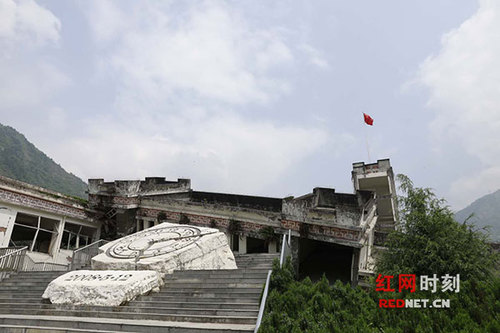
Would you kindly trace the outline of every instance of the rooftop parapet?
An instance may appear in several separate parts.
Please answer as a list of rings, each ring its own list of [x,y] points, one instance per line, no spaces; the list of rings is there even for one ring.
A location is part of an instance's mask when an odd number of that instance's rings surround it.
[[[360,174],[365,174],[363,175],[374,173],[383,172],[387,172],[392,169],[391,168],[390,161],[389,159],[383,159],[379,160],[375,163],[366,164],[363,162],[359,162],[353,163],[353,176]]]
[[[45,188],[27,183],[3,176],[0,176],[0,189],[16,192],[21,194],[26,195],[40,199],[59,203],[81,209],[86,209],[86,200],[58,192]]]
[[[113,182],[106,182],[102,179],[88,179],[88,193],[91,195],[107,195],[128,197],[157,195],[173,193],[186,192],[190,191],[191,187],[190,179],[177,179],[177,181],[167,181],[165,177],[146,177],[144,181],[138,180],[116,180]]]

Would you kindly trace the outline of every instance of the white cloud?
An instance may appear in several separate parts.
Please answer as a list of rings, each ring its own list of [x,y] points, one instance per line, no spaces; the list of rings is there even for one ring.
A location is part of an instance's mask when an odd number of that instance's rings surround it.
[[[197,110],[189,116],[168,116],[160,118],[144,118],[130,119],[137,125],[133,128],[127,124],[116,124],[111,127],[106,119],[100,119],[88,123],[83,136],[66,140],[47,148],[55,156],[60,156],[62,164],[83,177],[103,177],[109,180],[120,179],[135,179],[153,175],[166,176],[170,178],[184,177],[192,178],[194,187],[212,190],[245,193],[259,193],[271,183],[277,181],[284,172],[302,159],[316,151],[328,138],[326,132],[316,129],[306,129],[294,126],[277,126],[265,121],[249,121],[237,116],[224,113],[199,118],[197,114],[205,112]]]
[[[450,201],[459,200],[463,203],[465,195],[469,201],[476,198],[476,193],[486,193],[492,181],[483,175],[490,174],[500,162],[500,18],[500,2],[493,0],[481,0],[479,10],[460,26],[443,36],[441,50],[437,55],[429,57],[421,66],[418,80],[428,87],[430,92],[429,106],[436,112],[436,117],[431,125],[433,139],[444,149],[450,144],[462,146],[467,154],[462,158],[476,158],[483,164],[483,170],[479,170],[475,176],[465,178],[459,181],[468,185],[468,194],[464,195],[458,185],[453,185],[450,190]]]
[[[31,63],[18,61],[17,59],[6,60],[8,59],[0,60],[0,106],[5,109],[24,107],[39,107],[48,100],[61,89],[69,84],[69,78],[56,67],[48,63],[43,61]]]
[[[0,0],[0,107],[11,113],[13,108],[25,107],[34,108],[34,107],[43,108],[42,104],[52,97],[58,91],[69,83],[68,77],[56,66],[51,63],[46,56],[41,54],[49,46],[56,46],[60,36],[61,22],[53,13],[31,0],[14,1],[10,0]]]
[[[0,39],[2,42],[1,46],[5,48],[7,42],[22,42],[30,44],[43,45],[49,42],[57,42],[59,38],[59,34],[61,26],[60,20],[51,12],[39,5],[34,0],[21,0],[17,1],[11,0],[0,0]]]
[[[287,82],[275,76],[268,75],[268,71],[291,65],[294,56],[278,31],[262,30],[249,25],[239,13],[222,2],[207,1],[191,7],[179,9],[174,14],[172,6],[150,2],[144,2],[122,11],[106,2],[99,1],[87,11],[97,41],[101,43],[103,55],[108,66],[115,70],[124,84],[121,95],[141,95],[161,100],[178,93],[185,94],[194,94],[199,97],[232,104],[243,104],[251,102],[265,102],[289,89]]]
[[[331,67],[330,66],[328,62],[325,58],[323,54],[317,49],[308,44],[300,44],[299,49],[303,51],[307,57],[309,62],[309,63],[323,69],[327,69]]]

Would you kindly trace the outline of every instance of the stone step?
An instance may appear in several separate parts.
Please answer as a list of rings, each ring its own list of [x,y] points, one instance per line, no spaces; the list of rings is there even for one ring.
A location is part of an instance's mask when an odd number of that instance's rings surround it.
[[[260,297],[261,292],[260,290],[256,291],[248,291],[240,292],[242,291],[229,292],[225,292],[217,291],[219,292],[207,291],[192,290],[190,291],[169,291],[161,292],[154,295],[165,296],[182,297],[205,298],[232,297],[236,299],[244,299],[248,297]]]
[[[179,308],[157,307],[147,307],[135,306],[135,302],[128,306],[111,307],[105,306],[82,306],[51,304],[15,303],[0,303],[0,313],[4,313],[5,311],[16,310],[20,313],[30,313],[47,310],[62,311],[96,312],[121,312],[147,314],[184,315],[196,315],[219,316],[255,317],[258,315],[258,309],[254,310],[248,309],[221,309],[199,308]]]
[[[115,333],[115,331],[94,330],[82,329],[69,328],[55,327],[31,326],[21,325],[11,325],[5,324],[7,325],[0,325],[0,332],[7,333],[73,333],[71,332],[80,333]]]
[[[210,323],[221,323],[244,324],[255,324],[258,315],[252,316],[222,315],[221,316],[200,314],[196,315],[195,314],[157,313],[131,312],[129,308],[128,311],[85,311],[77,310],[55,309],[39,309],[1,308],[2,317],[4,314],[31,315],[60,316],[82,317],[91,318],[107,318],[124,319],[147,320],[181,321],[187,322]]]
[[[198,277],[172,277],[165,279],[165,283],[169,285],[177,283],[201,283],[205,282],[207,283],[228,284],[242,283],[245,284],[258,284],[263,285],[265,282],[265,278],[252,278],[230,277],[207,276],[202,278]]]
[[[258,304],[260,301],[260,293],[258,296],[257,294],[251,295],[247,294],[243,297],[237,297],[234,295],[215,295],[203,297],[183,296],[178,295],[172,296],[168,296],[155,294],[154,296],[142,296],[137,299],[137,301],[152,302],[182,302],[185,304],[195,302],[203,302],[226,303],[236,303],[255,302]]]
[[[95,330],[119,332],[152,333],[246,333],[253,332],[256,323],[250,324],[198,323],[158,321],[148,320],[147,321],[123,319],[99,318],[63,317],[11,315],[4,315],[0,317],[0,325],[18,325],[24,327],[28,326],[47,327],[55,329],[59,328],[66,329],[79,329],[89,333]]]
[[[42,285],[46,287],[50,281],[45,282],[44,280],[43,282],[31,281],[27,282],[23,281],[17,281],[19,282],[12,281],[6,282],[2,281],[0,284],[0,288],[3,287],[7,287],[16,286],[25,288],[32,287],[39,287]]]
[[[275,259],[278,259],[278,257],[236,257],[235,260],[237,262],[268,262],[272,263]]]
[[[192,288],[197,289],[197,288],[210,289],[243,288],[252,288],[263,289],[263,284],[261,280],[257,283],[235,282],[237,283],[224,283],[222,282],[218,283],[214,281],[213,283],[209,281],[205,282],[189,282],[182,280],[170,280],[165,284],[164,288],[167,289]]]
[[[267,270],[263,269],[257,269],[247,268],[249,269],[245,269],[223,270],[186,270],[174,271],[173,275],[182,274],[217,274],[224,275],[237,274],[258,273],[256,274],[263,273],[267,273]]]
[[[266,279],[268,270],[262,270],[261,272],[251,273],[230,273],[222,274],[215,272],[211,272],[197,273],[193,272],[189,273],[177,273],[166,275],[165,278],[166,279],[181,277],[185,277],[206,278],[219,277],[242,278],[261,278]]]
[[[4,293],[21,292],[25,291],[34,292],[39,292],[39,291],[43,292],[47,286],[45,285],[39,286],[41,285],[36,286],[28,287],[30,288],[15,286],[2,286],[0,283],[0,294]]]
[[[203,302],[199,301],[190,301],[192,302],[184,301],[151,301],[135,300],[131,302],[130,306],[139,307],[155,307],[178,308],[196,308],[219,309],[241,309],[258,310],[259,306],[260,305],[258,301],[252,302],[228,302],[233,299],[227,299],[227,302],[215,302],[211,300]]]
[[[60,271],[56,272],[20,272],[15,276],[22,277],[57,277],[66,273],[68,273],[64,271]]]
[[[266,257],[270,258],[279,257],[279,253],[258,253],[240,254],[237,253],[233,255],[235,256],[233,257],[238,258],[250,257],[254,258],[259,257]]]
[[[43,293],[44,292],[33,292],[27,291],[24,293],[14,293],[10,292],[4,293],[0,293],[0,298],[40,298],[40,300]]]
[[[4,297],[0,297],[0,303],[41,303],[42,299],[40,296],[40,295],[36,297],[16,297],[16,295],[11,295],[14,296],[10,298]]]
[[[193,293],[197,294],[201,293],[214,294],[256,294],[254,293],[260,294],[264,286],[258,286],[260,287],[237,288],[225,287],[227,288],[207,287],[208,288],[200,287],[174,289],[163,287],[159,292],[154,294],[164,295],[165,294],[193,294]]]

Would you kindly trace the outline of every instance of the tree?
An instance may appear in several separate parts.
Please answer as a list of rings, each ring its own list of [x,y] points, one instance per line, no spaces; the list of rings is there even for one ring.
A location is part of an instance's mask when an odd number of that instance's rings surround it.
[[[377,266],[377,272],[389,275],[405,273],[405,274],[428,275],[436,274],[440,276],[447,274],[453,275],[460,274],[461,280],[477,280],[484,281],[491,277],[497,256],[493,252],[491,247],[487,242],[487,236],[478,230],[472,225],[456,222],[452,212],[445,204],[444,199],[437,199],[430,188],[415,188],[409,178],[404,175],[398,175],[397,178],[400,184],[400,188],[404,195],[398,198],[400,218],[396,231],[390,234],[386,243],[387,249],[383,254]]]
[[[374,284],[368,291],[357,287],[353,288],[338,281],[331,285],[325,278],[314,284],[308,277],[301,282],[295,281],[292,266],[289,260],[280,270],[278,262],[274,264],[270,290],[265,315],[259,332],[304,332],[317,333],[336,332],[407,333],[428,332],[500,332],[500,281],[495,266],[497,256],[486,242],[486,236],[470,225],[456,222],[450,210],[445,204],[444,200],[438,199],[430,189],[414,187],[408,177],[399,175],[400,187],[404,195],[399,198],[400,218],[397,230],[390,235],[386,244],[387,248],[377,266],[377,273],[384,275],[415,274],[417,278],[422,275],[451,275],[460,274],[460,292],[445,292],[438,289],[437,294],[417,289],[413,294],[407,291],[389,293],[376,291]],[[379,299],[450,299],[450,309],[420,308],[383,309],[378,307]]]

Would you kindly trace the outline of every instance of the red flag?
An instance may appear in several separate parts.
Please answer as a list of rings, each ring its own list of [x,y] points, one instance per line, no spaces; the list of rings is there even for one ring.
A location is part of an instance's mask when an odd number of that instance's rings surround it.
[[[363,114],[364,116],[364,120],[367,125],[373,126],[373,119],[368,115],[364,113]]]

